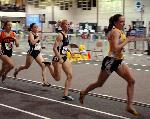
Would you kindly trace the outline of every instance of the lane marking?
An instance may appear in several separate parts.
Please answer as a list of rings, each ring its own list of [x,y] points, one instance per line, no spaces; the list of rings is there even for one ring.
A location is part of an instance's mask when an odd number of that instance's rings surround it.
[[[16,55],[19,56],[24,56],[22,55]]]
[[[8,108],[14,110],[24,113],[37,117],[44,119],[52,119],[50,118],[36,114],[31,112],[27,111],[14,107],[10,106],[0,103],[0,106]]]
[[[125,99],[116,97],[108,95],[100,94],[89,92],[88,95],[96,97],[101,98],[107,99],[120,102],[126,103],[128,101]],[[34,84],[38,85],[42,85],[42,83],[37,81],[30,80],[19,78],[17,78],[18,82],[20,80],[23,82]],[[136,101],[133,101],[133,104],[139,106],[146,107],[150,108],[150,104]],[[51,88],[59,89],[63,90],[65,88],[63,86],[53,85],[52,84]],[[81,91],[77,89],[73,89],[71,88],[69,89],[71,92],[78,93]],[[9,76],[7,77],[13,79],[13,77]]]
[[[59,103],[62,104],[74,107],[79,108],[90,111],[100,113],[105,115],[109,115],[110,116],[119,118],[124,119],[131,119],[129,118],[118,115],[113,114],[102,111],[97,110],[85,107],[72,104],[66,103],[67,102],[63,102],[56,100],[52,99],[40,96],[31,94],[30,93],[26,93],[19,91],[7,88],[1,87],[0,88],[1,89],[6,90],[14,92],[25,95],[34,97],[46,100]]]
[[[21,52],[21,54],[26,55],[28,53],[26,52]]]
[[[132,64],[135,66],[139,65],[141,64]],[[87,64],[92,64],[90,62],[86,62],[88,63],[84,63]],[[136,69],[134,70],[141,71],[141,69],[140,69]],[[28,53],[22,52],[22,54],[26,54]],[[94,64],[94,66],[100,65],[98,64]],[[144,67],[147,65],[140,65]],[[147,72],[150,70],[143,70]],[[83,62],[77,62],[79,64]],[[16,55],[19,56],[24,56],[22,55]],[[46,60],[49,58],[44,58]],[[15,55],[17,54],[13,54],[11,55]],[[99,61],[101,60],[96,60]],[[43,55],[45,55],[44,53]],[[53,56],[52,54],[51,56]],[[128,64],[127,62],[126,64]],[[130,69],[132,69],[131,67]],[[50,55],[49,54],[49,56],[50,56]],[[132,58],[133,58],[133,57],[132,56]]]

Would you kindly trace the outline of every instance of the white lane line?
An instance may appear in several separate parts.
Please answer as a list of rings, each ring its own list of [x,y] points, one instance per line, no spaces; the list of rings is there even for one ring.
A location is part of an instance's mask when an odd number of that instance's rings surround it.
[[[1,106],[11,109],[21,112],[31,115],[37,117],[44,119],[52,119],[44,116],[43,116],[30,112],[23,110],[20,109],[15,107],[10,106],[0,103],[0,107]]]
[[[24,56],[22,55],[16,55],[19,56]]]
[[[131,118],[124,117],[122,116],[109,113],[97,110],[85,107],[72,104],[71,104],[64,102],[63,102],[56,100],[44,97],[38,96],[39,95],[35,95],[28,93],[26,93],[19,91],[7,88],[1,87],[0,88],[1,89],[6,90],[14,92],[21,94],[30,96],[42,99],[54,102],[60,103],[66,105],[67,105],[78,108],[84,109],[90,111],[99,113],[107,115],[114,117],[120,118],[123,119],[129,119]]]
[[[111,97],[116,99],[126,101],[126,99],[116,97],[108,95],[100,94],[95,93],[91,93],[91,94],[96,95],[100,95],[104,97],[106,96],[111,98]],[[18,80],[23,80],[21,81],[29,82],[37,84],[41,84],[42,86],[42,83],[37,81],[30,80],[26,79],[18,78]],[[53,88],[65,89],[64,88],[63,86],[53,85],[52,84]],[[141,103],[143,105],[150,105],[150,104],[136,101],[133,102],[137,103]],[[72,92],[80,92],[80,90],[76,89],[69,88],[72,90],[74,91]],[[9,78],[12,78],[10,75]],[[146,70],[144,71],[148,71],[150,70]],[[132,68],[131,67],[131,69],[132,69]]]
[[[27,52],[21,52],[21,54],[27,54]]]
[[[144,54],[139,54],[136,56],[142,56]]]

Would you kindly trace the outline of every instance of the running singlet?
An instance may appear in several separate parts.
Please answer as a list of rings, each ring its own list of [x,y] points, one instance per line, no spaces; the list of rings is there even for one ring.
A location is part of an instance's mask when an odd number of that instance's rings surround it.
[[[115,58],[117,60],[124,59],[123,53],[123,49],[119,52],[117,52],[113,51],[113,49],[110,43],[109,56]],[[118,45],[121,44],[126,41],[126,36],[123,31],[120,30],[116,28],[115,27],[116,31],[117,29],[120,34],[120,38],[118,40]]]
[[[12,55],[13,48],[14,42],[15,33],[13,32],[11,32],[7,37],[4,31],[2,31],[1,34],[0,38],[1,46],[2,53],[3,55],[7,55],[9,57],[13,56]]]
[[[61,45],[57,47],[58,53],[59,51],[61,55],[66,55],[67,51],[68,51],[68,47],[67,46],[69,45],[69,41],[68,36],[66,38],[65,35],[61,32],[59,32],[63,35],[63,39]]]
[[[39,40],[33,45],[29,39],[28,42],[30,47],[29,51],[40,50],[41,50],[41,47],[40,40]],[[38,36],[32,33],[34,37],[35,40]]]
[[[35,60],[36,58],[40,53],[41,49],[41,47],[40,40],[39,40],[33,45],[29,39],[28,42],[30,47],[28,51],[28,55],[29,53]],[[34,37],[35,40],[38,36],[32,33]]]

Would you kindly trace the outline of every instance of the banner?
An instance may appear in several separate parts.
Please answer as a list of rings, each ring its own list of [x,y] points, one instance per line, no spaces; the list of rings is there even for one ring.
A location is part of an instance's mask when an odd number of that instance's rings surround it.
[[[142,5],[141,0],[135,0],[135,4],[136,10],[137,12],[141,12],[142,8]]]

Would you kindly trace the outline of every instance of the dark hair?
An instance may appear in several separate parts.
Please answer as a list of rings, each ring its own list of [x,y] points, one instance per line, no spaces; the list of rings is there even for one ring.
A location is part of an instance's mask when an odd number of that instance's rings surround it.
[[[36,23],[34,23],[30,24],[30,27],[28,29],[30,32],[31,30],[32,29],[35,24],[36,26]]]
[[[7,25],[8,22],[11,22],[7,20],[6,22],[5,20],[2,28],[4,30]]]
[[[110,17],[109,21],[109,25],[107,29],[108,30],[105,30],[106,35],[109,31],[112,31],[110,30],[114,27],[112,26],[115,26],[115,24],[119,19],[122,15],[120,14],[115,14],[115,15]]]

